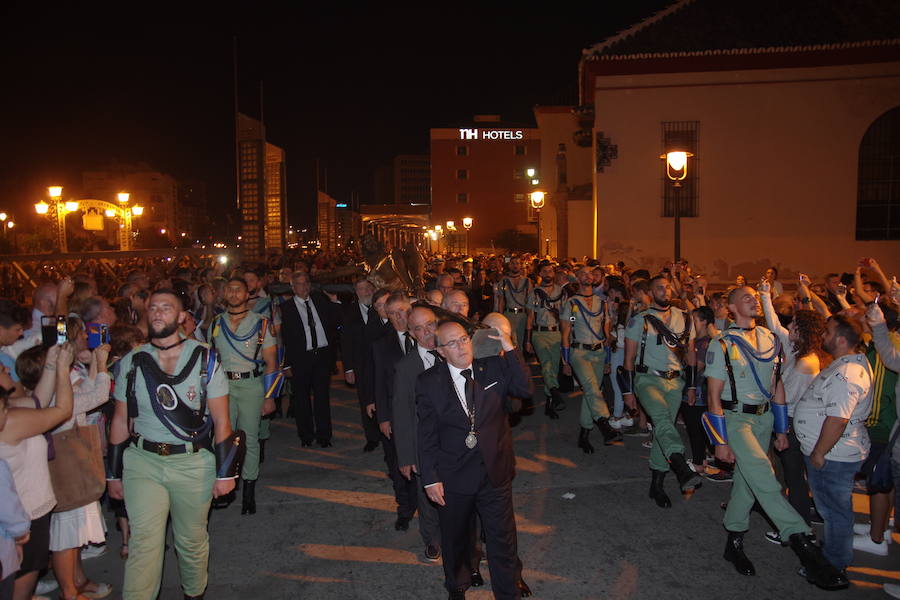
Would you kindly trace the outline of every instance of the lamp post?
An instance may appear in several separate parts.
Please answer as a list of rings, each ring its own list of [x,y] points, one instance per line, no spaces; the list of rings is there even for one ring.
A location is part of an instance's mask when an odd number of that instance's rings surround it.
[[[61,253],[67,253],[67,245],[65,225],[65,215],[69,212],[73,212],[78,210],[78,203],[74,201],[63,202],[63,187],[54,185],[47,188],[49,203],[43,200],[40,201],[34,205],[35,211],[38,215],[46,215],[50,221],[52,234],[55,238],[57,251]]]
[[[688,160],[694,156],[685,146],[675,144],[659,157],[665,161],[666,177],[672,182],[674,205],[673,209],[674,215],[674,251],[675,261],[681,261],[681,198],[683,187],[681,182],[686,179],[688,171]]]
[[[469,231],[472,227],[474,222],[472,217],[464,217],[462,223],[463,221],[463,226],[466,232],[465,237],[465,250],[467,257],[469,254]]]
[[[3,230],[3,236],[5,240],[7,233],[7,229],[6,225],[9,218],[9,215],[5,212],[0,212],[0,226]],[[12,221],[9,222],[12,224]]]
[[[536,222],[537,230],[537,251],[540,255],[541,247],[541,221],[540,223],[541,210],[545,204],[545,193],[541,191],[535,191],[530,193],[530,204],[537,214]]]

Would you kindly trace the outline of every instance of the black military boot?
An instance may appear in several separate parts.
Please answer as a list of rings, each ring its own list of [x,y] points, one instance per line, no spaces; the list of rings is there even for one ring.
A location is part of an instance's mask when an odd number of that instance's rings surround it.
[[[267,440],[260,439],[258,440],[259,452],[259,464],[264,463],[265,459],[265,448]]]
[[[545,416],[551,419],[559,419],[559,416],[557,412],[553,407],[553,403],[551,397],[547,397],[545,401]]]
[[[723,558],[733,564],[737,572],[746,576],[754,576],[756,573],[753,565],[744,552],[743,543],[743,532],[733,532],[729,531]]]
[[[566,408],[566,404],[561,392],[560,392],[559,388],[553,388],[550,390],[552,403],[552,408],[556,411],[562,411]]]
[[[597,427],[601,432],[604,441],[604,445],[609,446],[614,444],[614,443],[622,440],[622,434],[614,429],[609,425],[608,418],[602,417],[596,420]]]
[[[581,428],[580,431],[578,441],[578,447],[582,449],[584,453],[589,454],[594,453],[594,448],[589,441],[589,436],[592,429]]]
[[[849,584],[846,574],[831,564],[824,556],[820,548],[816,545],[809,534],[798,533],[790,535],[790,546],[800,559],[807,581],[825,590],[834,590],[846,588]]]
[[[243,490],[241,514],[256,514],[255,489],[256,480],[244,480],[244,486]]]
[[[669,461],[671,469],[676,475],[682,492],[694,491],[702,486],[702,477],[692,470],[681,453],[672,453],[669,457]]]
[[[671,501],[665,492],[663,484],[666,472],[651,469],[651,484],[649,493],[649,497],[655,500],[658,507],[665,508],[671,508]]]

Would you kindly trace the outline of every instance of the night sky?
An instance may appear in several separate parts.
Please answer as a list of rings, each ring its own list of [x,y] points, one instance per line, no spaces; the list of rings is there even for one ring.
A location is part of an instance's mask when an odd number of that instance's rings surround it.
[[[246,14],[226,14],[225,4],[208,4],[210,13],[192,14],[148,2],[139,12],[86,14],[82,5],[70,13],[42,5],[41,13],[6,5],[0,12],[4,32],[0,39],[0,125],[0,210],[28,211],[47,184],[59,182],[77,189],[81,171],[113,162],[144,162],[177,178],[205,181],[211,206],[229,206],[233,201],[232,38],[238,36],[240,105],[243,112],[259,117],[259,82],[263,80],[268,140],[286,149],[290,222],[296,226],[312,223],[315,209],[303,198],[312,185],[315,158],[327,172],[329,194],[345,201],[355,190],[364,202],[372,198],[372,170],[400,153],[427,153],[430,127],[454,126],[478,113],[499,114],[511,121],[532,122],[532,105],[572,103],[577,97],[577,67],[582,48],[594,44],[669,4],[664,0],[601,1],[588,8],[552,3],[498,6],[449,4],[401,6],[303,3],[303,8],[267,8],[265,3],[244,3]]]

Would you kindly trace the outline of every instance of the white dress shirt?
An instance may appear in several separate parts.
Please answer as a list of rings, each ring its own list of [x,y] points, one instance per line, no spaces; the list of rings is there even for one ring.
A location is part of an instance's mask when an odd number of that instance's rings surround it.
[[[296,306],[305,330],[307,350],[312,350],[312,337],[310,333],[310,326],[307,313],[306,304],[308,303],[314,317],[317,342],[317,348],[323,348],[328,346],[328,340],[322,322],[321,318],[318,313],[315,305],[310,296],[305,300],[295,295],[294,300]]]
[[[416,346],[415,338],[412,337],[408,332],[398,331],[395,330],[398,337],[399,342],[402,352],[406,355],[406,339],[408,338],[413,341],[413,346]]]
[[[425,367],[425,371],[433,367],[436,361],[436,357],[430,353],[434,350],[430,350],[420,345],[416,346],[420,357]]]
[[[461,375],[461,371],[466,369],[459,369],[448,363],[452,381],[459,400],[464,412],[468,416],[470,416],[466,400],[465,391],[466,378]],[[472,364],[465,368],[469,369],[474,381],[474,372],[472,369]]]

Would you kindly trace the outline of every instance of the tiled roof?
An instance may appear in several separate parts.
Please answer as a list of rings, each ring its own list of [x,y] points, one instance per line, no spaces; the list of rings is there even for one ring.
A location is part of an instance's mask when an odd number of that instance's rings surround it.
[[[584,51],[584,60],[600,60],[738,54],[754,54],[900,45],[900,0],[679,0],[660,12]]]

